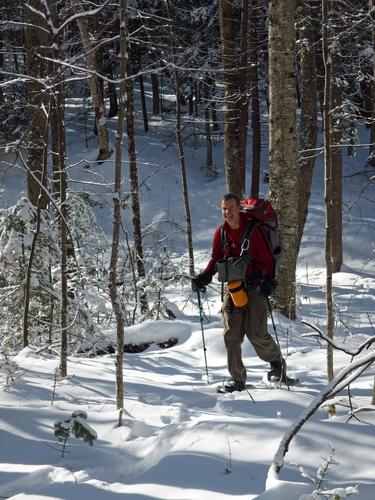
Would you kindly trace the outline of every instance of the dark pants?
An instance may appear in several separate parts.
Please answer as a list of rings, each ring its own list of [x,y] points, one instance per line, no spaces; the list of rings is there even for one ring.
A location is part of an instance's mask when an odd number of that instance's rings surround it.
[[[248,299],[248,305],[239,308],[234,306],[228,291],[226,291],[222,308],[224,327],[224,340],[227,351],[227,360],[228,370],[233,379],[244,381],[246,380],[246,369],[243,363],[241,345],[246,335],[260,359],[266,362],[274,361],[280,358],[281,354],[277,345],[271,336],[267,331],[267,298],[257,294],[253,288],[247,291]]]

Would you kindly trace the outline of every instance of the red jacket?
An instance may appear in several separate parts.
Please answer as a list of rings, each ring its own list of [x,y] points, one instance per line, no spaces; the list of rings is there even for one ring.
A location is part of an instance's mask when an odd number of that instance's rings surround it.
[[[226,242],[225,255],[221,235],[222,224],[216,229],[213,240],[212,256],[205,270],[213,276],[217,271],[216,262],[225,256],[239,256],[241,251],[241,244],[244,233],[248,225],[250,220],[246,215],[241,213],[240,216],[240,225],[239,229],[233,230],[226,222],[223,224],[226,235]],[[275,265],[273,256],[265,235],[261,227],[257,225],[251,234],[248,254],[250,258],[250,262],[245,273],[250,276],[274,277]]]

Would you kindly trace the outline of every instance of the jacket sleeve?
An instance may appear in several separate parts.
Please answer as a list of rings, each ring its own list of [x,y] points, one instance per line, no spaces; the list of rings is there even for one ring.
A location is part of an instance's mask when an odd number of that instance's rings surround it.
[[[204,272],[209,272],[212,276],[217,273],[217,269],[216,264],[218,260],[224,257],[223,244],[221,238],[221,224],[216,230],[214,235],[212,247],[212,253],[210,261],[206,267]]]

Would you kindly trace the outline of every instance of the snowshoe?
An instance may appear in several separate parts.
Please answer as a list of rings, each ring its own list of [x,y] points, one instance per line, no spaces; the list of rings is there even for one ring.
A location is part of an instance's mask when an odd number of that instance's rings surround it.
[[[230,381],[222,385],[217,388],[217,391],[221,393],[231,393],[237,391],[241,391],[245,390],[246,387],[243,381],[231,380]]]

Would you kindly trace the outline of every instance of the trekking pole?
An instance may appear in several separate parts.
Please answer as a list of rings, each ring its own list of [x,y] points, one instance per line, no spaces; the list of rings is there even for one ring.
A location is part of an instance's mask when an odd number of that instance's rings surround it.
[[[278,336],[277,333],[276,327],[273,316],[271,303],[270,302],[269,297],[267,297],[267,299],[268,309],[270,314],[273,327],[273,328],[275,335],[278,347],[279,347],[281,354],[281,349]]]
[[[272,311],[272,307],[268,296],[267,295],[267,299],[268,309],[270,314],[274,332],[277,343],[282,361],[282,372],[283,370],[283,364],[285,368],[285,376],[286,384],[289,391],[290,389],[288,381],[288,377],[286,373],[286,363],[281,353],[281,348],[279,340],[277,333],[276,327]]]
[[[206,291],[206,287],[200,287],[202,288],[197,288],[197,294],[199,311],[201,327],[202,339],[204,355],[205,365],[206,374],[207,380],[208,385],[209,383],[209,377],[207,361],[206,352],[206,347],[204,334],[203,321],[204,320],[203,315],[203,308],[202,306],[200,292],[204,293]]]

